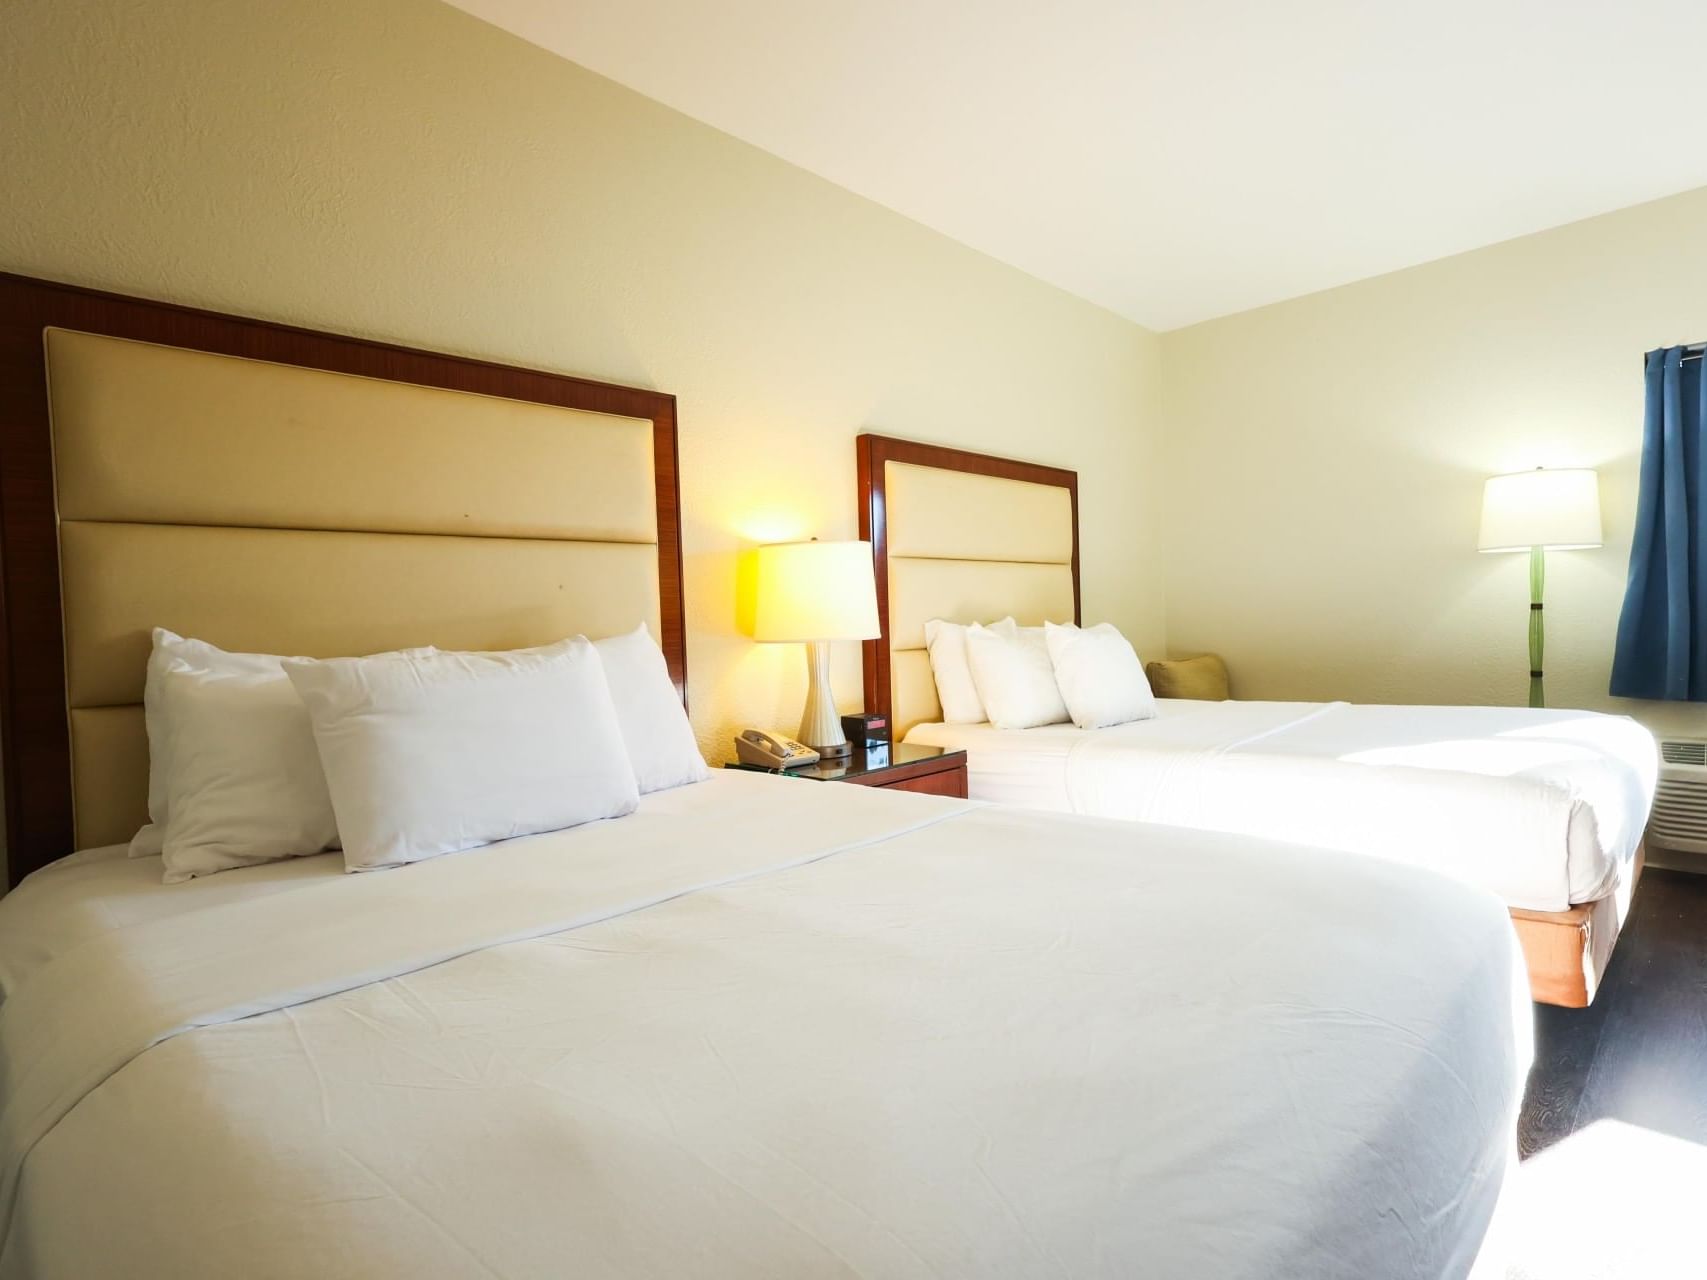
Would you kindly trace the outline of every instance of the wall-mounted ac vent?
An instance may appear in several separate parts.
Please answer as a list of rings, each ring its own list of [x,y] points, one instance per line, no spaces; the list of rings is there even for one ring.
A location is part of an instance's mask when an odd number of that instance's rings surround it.
[[[1669,849],[1707,854],[1707,739],[1663,739],[1660,744],[1662,762],[1654,806],[1647,830],[1648,839],[1654,845]]]
[[[1683,764],[1699,766],[1707,766],[1707,740],[1687,740],[1671,739],[1661,741],[1661,753],[1663,762],[1669,764]]]

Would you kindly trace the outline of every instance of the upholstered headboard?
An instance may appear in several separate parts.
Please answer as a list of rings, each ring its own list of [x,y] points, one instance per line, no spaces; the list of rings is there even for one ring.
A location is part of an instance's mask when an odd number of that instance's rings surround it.
[[[861,535],[872,541],[882,635],[865,646],[865,698],[867,710],[888,714],[896,740],[915,724],[940,718],[940,706],[925,649],[924,625],[933,618],[964,622],[993,620],[1011,614],[1023,625],[1080,618],[1077,472],[867,433],[858,438]]]
[[[645,621],[663,646],[679,690],[685,686],[674,402],[669,396],[0,276],[0,553],[4,566],[3,679],[0,688],[10,878],[74,849],[126,840],[146,818],[147,744],[140,704],[151,628],[159,625],[233,649],[325,656],[424,644],[455,648],[511,648],[582,633],[612,635]]]

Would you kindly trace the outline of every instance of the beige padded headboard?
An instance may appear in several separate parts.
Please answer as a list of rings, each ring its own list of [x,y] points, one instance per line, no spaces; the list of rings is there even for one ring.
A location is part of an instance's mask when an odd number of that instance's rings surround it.
[[[126,841],[146,819],[148,748],[140,705],[152,627],[161,626],[232,649],[325,656],[430,644],[453,648],[507,648],[648,626],[662,645],[679,688],[685,680],[673,399],[668,396],[0,276],[0,513],[5,561],[4,759],[11,880],[72,848]]]
[[[49,328],[45,334],[59,527],[75,838],[80,848],[128,839],[145,819],[148,754],[140,704],[151,629],[158,625],[232,649],[326,656],[428,644],[457,648],[507,648],[546,642],[579,632],[610,635],[645,621],[658,635],[660,620],[651,422]]]
[[[65,632],[65,691],[72,756],[73,819],[79,848],[127,840],[146,819],[149,748],[140,704],[151,629],[158,625],[232,649],[323,657],[435,643],[451,649],[508,649],[577,634],[611,635],[643,621],[660,633],[651,422],[48,328],[46,339]]]
[[[896,740],[915,724],[940,719],[941,712],[925,648],[925,623],[935,617],[958,622],[991,621],[1011,614],[1024,625],[1079,619],[1075,472],[866,434],[860,438],[862,534],[872,540],[884,623],[882,638],[869,644],[866,657],[867,709],[888,712]]]

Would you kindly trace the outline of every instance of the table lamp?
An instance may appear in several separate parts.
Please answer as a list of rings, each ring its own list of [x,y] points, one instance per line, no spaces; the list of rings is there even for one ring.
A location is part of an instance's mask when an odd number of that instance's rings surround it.
[[[1542,663],[1544,647],[1543,603],[1545,551],[1596,548],[1603,544],[1597,472],[1587,469],[1535,470],[1492,477],[1485,484],[1478,550],[1482,552],[1528,551],[1530,555],[1530,596],[1529,647],[1530,669],[1529,707],[1545,707]]]
[[[852,749],[843,732],[830,684],[829,643],[835,640],[867,640],[880,636],[871,545],[863,541],[811,541],[762,546],[756,550],[752,637],[761,642],[804,642],[808,664],[808,694],[797,739],[827,759],[847,756]]]

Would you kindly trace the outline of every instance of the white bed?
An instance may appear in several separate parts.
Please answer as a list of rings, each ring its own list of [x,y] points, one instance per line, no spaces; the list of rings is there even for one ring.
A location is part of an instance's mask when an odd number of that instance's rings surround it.
[[[865,652],[865,704],[909,742],[968,748],[970,794],[1040,808],[1247,832],[1418,863],[1489,889],[1505,899],[1526,952],[1535,999],[1573,1007],[1591,1002],[1619,934],[1642,863],[1640,841],[1656,783],[1657,751],[1651,735],[1624,717],[1500,708],[1349,706],[1345,704],[1230,703],[1175,709],[1155,720],[1085,734],[1067,725],[1003,733],[986,725],[947,725],[925,639],[932,620],[961,624],[1013,617],[1024,627],[1081,620],[1077,474],[1059,468],[866,434],[858,448],[861,531],[873,544],[883,634]]]
[[[1618,893],[1629,880],[1656,784],[1657,759],[1652,735],[1629,718],[1584,712],[1506,708],[1373,706],[1338,703],[1199,702],[1161,699],[1157,718],[1094,731],[1059,725],[1023,730],[926,722],[912,727],[906,741],[968,751],[970,794],[976,798],[1048,810],[1253,834],[1424,865],[1490,890],[1512,907],[1553,912]]]
[[[1425,871],[1215,835],[1027,814],[957,801],[723,773],[706,783],[648,797],[636,816],[367,876],[345,876],[335,854],[162,887],[157,860],[84,855],[39,873],[0,903],[0,1064],[8,1084],[0,1144],[10,1216],[0,1276],[706,1276],[1452,1276],[1466,1272],[1498,1195],[1528,1051],[1521,963],[1497,902]]]

